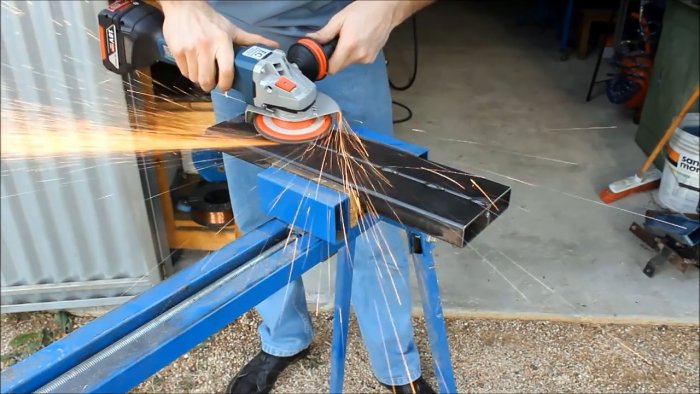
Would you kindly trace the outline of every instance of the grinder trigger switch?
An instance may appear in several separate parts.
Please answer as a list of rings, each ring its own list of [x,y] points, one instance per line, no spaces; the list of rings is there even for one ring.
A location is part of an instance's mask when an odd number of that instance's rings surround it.
[[[296,84],[290,80],[282,76],[280,76],[275,83],[275,86],[287,92],[291,92],[296,86]]]

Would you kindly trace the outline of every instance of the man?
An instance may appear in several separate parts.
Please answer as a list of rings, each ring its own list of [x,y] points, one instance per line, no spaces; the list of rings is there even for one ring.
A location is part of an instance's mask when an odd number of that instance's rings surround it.
[[[242,114],[245,106],[237,92],[229,90],[235,77],[233,70],[234,46],[260,44],[287,50],[292,43],[305,36],[324,44],[338,36],[337,47],[329,62],[329,76],[317,83],[318,89],[333,98],[340,106],[346,119],[378,132],[393,133],[391,99],[382,49],[393,28],[433,1],[319,1],[289,0],[285,1],[160,1],[165,17],[163,29],[164,36],[182,74],[212,94],[216,121],[220,122]],[[352,303],[376,379],[394,392],[434,392],[422,378],[419,357],[413,338],[408,280],[407,242],[404,232],[388,224],[382,222],[357,241],[353,259],[354,269]],[[236,375],[227,388],[228,392],[268,392],[284,368],[306,354],[313,337],[313,330],[308,313],[303,283],[300,278],[255,307],[263,319],[259,328],[262,350]],[[233,160],[231,198],[238,226],[242,232],[250,231],[269,219],[261,210],[254,190],[256,175],[260,169],[244,161]],[[216,66],[220,69],[216,81]]]

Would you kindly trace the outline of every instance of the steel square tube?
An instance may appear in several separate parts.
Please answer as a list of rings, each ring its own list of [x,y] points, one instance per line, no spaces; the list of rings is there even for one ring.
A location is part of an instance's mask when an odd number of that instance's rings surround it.
[[[229,121],[212,126],[209,132],[251,139],[251,144],[226,150],[224,154],[233,156],[264,168],[277,167],[312,180],[320,178],[338,185],[340,190],[345,186],[358,191],[362,207],[372,207],[365,214],[370,213],[430,235],[459,247],[463,247],[509,207],[511,189],[507,186],[452,168],[442,165],[390,146],[360,136],[366,155],[346,143],[346,152],[340,153],[319,142],[308,144],[270,144],[264,142],[250,125],[236,121]],[[355,179],[346,179],[347,163],[351,163],[351,172],[355,174]],[[254,143],[257,138],[261,143]]]
[[[262,210],[269,215],[287,223],[294,228],[311,234],[331,244],[335,244],[344,240],[348,229],[357,225],[359,219],[354,214],[351,218],[348,197],[344,194],[321,185],[315,182],[276,168],[270,167],[257,175],[257,190]]]

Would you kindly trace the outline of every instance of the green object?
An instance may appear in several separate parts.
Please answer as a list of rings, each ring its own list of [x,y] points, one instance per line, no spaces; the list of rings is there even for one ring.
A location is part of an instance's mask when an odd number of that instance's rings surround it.
[[[35,332],[23,333],[16,336],[9,342],[9,346],[16,349],[17,348],[24,347],[28,348],[32,352],[36,350],[41,346],[43,341],[44,333],[40,331]]]
[[[70,329],[72,323],[72,320],[70,316],[67,312],[63,311],[59,311],[55,316],[55,320],[59,327],[63,333],[67,333],[71,330]]]
[[[8,344],[11,350],[9,353],[0,355],[0,364],[2,364],[2,368],[5,368],[15,364],[19,361],[32,354],[38,350],[50,344],[54,339],[54,334],[49,328],[43,328],[41,331],[22,333],[11,339]]]
[[[650,154],[674,118],[678,113],[699,82],[700,66],[699,60],[700,36],[700,7],[691,1],[675,0],[668,0],[664,16],[661,36],[651,75],[649,88],[642,112],[635,140],[646,154]],[[663,154],[659,154],[654,163],[659,169],[663,168],[664,159]],[[698,103],[695,103],[690,112],[698,112]]]

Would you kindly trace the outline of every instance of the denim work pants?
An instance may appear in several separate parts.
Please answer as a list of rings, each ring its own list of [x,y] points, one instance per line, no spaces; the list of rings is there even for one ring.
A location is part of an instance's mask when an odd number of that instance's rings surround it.
[[[376,378],[384,384],[395,385],[409,384],[421,375],[419,355],[413,339],[409,279],[407,238],[404,231],[385,222],[381,222],[357,239],[353,259],[354,267],[352,303]],[[317,83],[318,89],[331,97],[338,103],[350,125],[359,124],[375,132],[393,134],[391,99],[383,53],[373,64],[354,65]],[[264,320],[259,328],[263,351],[279,357],[294,355],[308,347],[312,341],[313,331],[308,311],[303,281],[299,278],[255,307]],[[238,227],[243,234],[271,219],[260,209],[255,187],[257,173],[262,170],[255,165],[236,159],[226,167],[232,205]],[[216,89],[212,94],[216,121],[221,122],[244,113],[245,105],[236,91],[230,91],[225,95]]]

